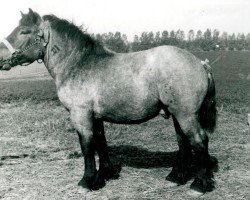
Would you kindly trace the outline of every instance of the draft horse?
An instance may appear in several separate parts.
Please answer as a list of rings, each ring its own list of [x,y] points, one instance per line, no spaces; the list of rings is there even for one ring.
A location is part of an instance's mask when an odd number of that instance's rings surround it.
[[[52,15],[41,16],[30,9],[28,14],[22,14],[19,24],[7,38],[3,40],[0,46],[2,56],[0,64],[0,68],[7,69],[19,65],[29,64],[37,60],[42,60],[55,82],[59,99],[69,112],[72,123],[79,136],[80,145],[84,158],[85,168],[84,175],[79,184],[92,190],[98,189],[104,186],[106,181],[115,175],[114,168],[110,162],[104,130],[103,122],[122,123],[130,124],[143,122],[157,116],[161,110],[173,118],[179,146],[178,161],[166,179],[171,182],[181,185],[188,181],[190,173],[190,157],[194,155],[197,168],[196,176],[190,188],[201,193],[211,191],[214,187],[213,173],[210,167],[211,158],[208,152],[208,131],[213,132],[216,124],[215,86],[212,74],[207,65],[202,64],[200,60],[190,53],[182,49],[171,46],[162,46],[143,51],[128,53],[116,53],[109,50],[87,34],[82,32],[76,25]],[[99,157],[100,166],[97,172],[95,157],[96,151]]]

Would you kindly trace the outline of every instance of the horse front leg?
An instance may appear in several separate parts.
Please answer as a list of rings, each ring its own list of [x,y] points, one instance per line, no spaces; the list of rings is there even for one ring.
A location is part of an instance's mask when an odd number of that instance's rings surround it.
[[[106,180],[119,178],[119,173],[120,169],[115,169],[113,166],[113,165],[110,160],[107,143],[104,131],[104,126],[103,121],[99,120],[94,120],[94,132],[95,148],[98,154],[99,158],[99,169],[98,174],[104,178]]]
[[[103,178],[98,174],[96,169],[95,154],[95,143],[93,133],[94,128],[93,127],[93,116],[91,111],[77,109],[72,111],[71,112],[71,117],[72,123],[78,134],[81,148],[83,156],[84,156],[84,162],[85,168],[84,175],[80,182],[77,184],[85,188],[91,189],[92,190],[96,190],[103,187],[105,184],[104,178]]]

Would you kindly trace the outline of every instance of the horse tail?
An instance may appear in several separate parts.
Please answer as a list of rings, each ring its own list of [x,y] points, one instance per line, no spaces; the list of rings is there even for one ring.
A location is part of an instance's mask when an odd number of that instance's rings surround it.
[[[206,95],[203,101],[199,110],[198,115],[199,122],[202,128],[207,131],[212,133],[214,130],[216,126],[217,115],[216,104],[216,96],[215,85],[213,77],[211,71],[209,70],[205,67],[206,70],[208,75],[208,87]]]

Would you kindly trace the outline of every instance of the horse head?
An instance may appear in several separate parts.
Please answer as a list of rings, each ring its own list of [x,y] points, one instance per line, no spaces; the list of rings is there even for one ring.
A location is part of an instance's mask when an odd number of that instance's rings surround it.
[[[24,14],[21,12],[22,17],[21,18],[18,25],[11,33],[7,38],[2,40],[0,44],[0,70],[8,70],[15,66],[20,65],[26,65],[30,64],[39,59],[43,59],[46,48],[47,43],[45,38],[44,33],[43,21],[39,14],[35,12],[30,8],[28,14]]]

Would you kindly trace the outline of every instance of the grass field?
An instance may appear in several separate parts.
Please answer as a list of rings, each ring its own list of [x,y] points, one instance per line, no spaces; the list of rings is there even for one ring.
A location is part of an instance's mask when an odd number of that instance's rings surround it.
[[[58,100],[53,81],[48,78],[44,70],[41,74],[37,66],[37,72],[47,79],[35,76],[21,76],[14,78],[5,73],[0,81],[0,199],[61,199],[172,199],[193,199],[186,194],[189,188],[190,183],[183,186],[169,188],[166,184],[165,179],[175,162],[177,147],[173,125],[171,120],[166,120],[160,117],[139,125],[117,125],[106,123],[105,127],[111,158],[114,163],[122,166],[119,179],[107,182],[106,187],[98,191],[86,191],[76,185],[83,175],[83,159],[80,154],[78,139],[70,124],[67,113]],[[249,139],[250,131],[247,122],[247,113],[250,113],[250,52],[194,52],[198,57],[203,59],[208,58],[211,62],[221,55],[220,59],[212,65],[216,82],[218,105],[218,125],[215,133],[210,136],[210,153],[219,159],[219,170],[215,175],[217,185],[214,191],[204,195],[199,199],[226,199],[230,200],[241,199],[249,199],[250,174],[249,169],[250,148]]]

